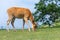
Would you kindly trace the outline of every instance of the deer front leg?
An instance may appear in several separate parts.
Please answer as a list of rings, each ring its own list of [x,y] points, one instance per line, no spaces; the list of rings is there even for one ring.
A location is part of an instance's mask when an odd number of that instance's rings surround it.
[[[26,16],[24,19],[26,24],[28,25],[28,31],[30,31],[30,27],[28,23],[28,18]]]

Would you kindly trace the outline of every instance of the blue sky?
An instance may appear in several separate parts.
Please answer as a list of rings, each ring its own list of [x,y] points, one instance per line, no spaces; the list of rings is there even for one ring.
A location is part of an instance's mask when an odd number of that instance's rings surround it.
[[[28,8],[32,11],[30,12],[34,12],[35,11],[34,6],[35,8],[35,3],[36,3],[40,0],[0,0],[0,29],[2,25],[3,26],[4,26],[5,29],[6,27],[6,22],[8,18],[7,11],[7,9],[11,7],[16,7],[14,6],[18,7],[21,7]],[[17,28],[21,28],[22,26],[22,22],[23,24],[22,19],[20,20],[21,19],[16,19],[14,24],[15,24],[16,29]],[[11,25],[10,23],[10,28],[12,28]],[[29,24],[31,24],[30,21]],[[27,25],[24,26],[27,27]]]

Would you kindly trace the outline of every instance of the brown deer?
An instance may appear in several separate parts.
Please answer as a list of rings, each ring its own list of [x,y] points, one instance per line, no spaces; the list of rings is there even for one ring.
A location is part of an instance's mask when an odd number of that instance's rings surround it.
[[[26,8],[14,7],[12,7],[7,10],[8,14],[8,18],[9,17],[7,21],[7,24],[8,26],[11,21],[11,24],[14,30],[16,31],[15,27],[14,26],[14,22],[16,18],[22,18],[23,20],[23,25],[22,29],[24,30],[24,25],[25,23],[29,26],[28,29],[30,32],[30,27],[28,23],[28,20],[30,20],[32,24],[32,30],[35,31],[36,27],[36,22],[35,24],[33,16],[30,10]],[[8,29],[7,29],[8,31],[10,30]]]

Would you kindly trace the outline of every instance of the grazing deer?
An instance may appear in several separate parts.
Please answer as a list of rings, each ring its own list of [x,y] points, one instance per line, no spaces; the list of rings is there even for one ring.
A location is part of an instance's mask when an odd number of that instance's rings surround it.
[[[34,21],[33,15],[32,14],[29,9],[25,8],[14,7],[10,8],[6,11],[8,12],[8,17],[9,17],[7,21],[7,27],[11,21],[11,24],[14,30],[16,31],[15,27],[14,26],[14,22],[16,18],[22,18],[23,20],[23,25],[22,29],[24,30],[24,24],[26,23],[28,25],[28,20],[30,20],[32,24],[32,30],[35,31],[36,27],[37,27],[35,22]],[[28,26],[28,29],[30,32],[30,26]],[[9,31],[9,27],[7,30]]]

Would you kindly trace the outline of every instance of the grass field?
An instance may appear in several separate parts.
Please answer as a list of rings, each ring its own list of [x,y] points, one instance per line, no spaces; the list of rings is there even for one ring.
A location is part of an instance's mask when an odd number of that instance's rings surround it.
[[[23,33],[21,30],[17,30],[17,32],[15,32],[12,30],[10,30],[10,32],[5,31],[7,30],[0,30],[0,40],[60,40],[60,28],[40,28],[42,29],[37,29],[37,31],[36,32],[30,31],[32,32],[29,32],[26,30],[25,29]]]

